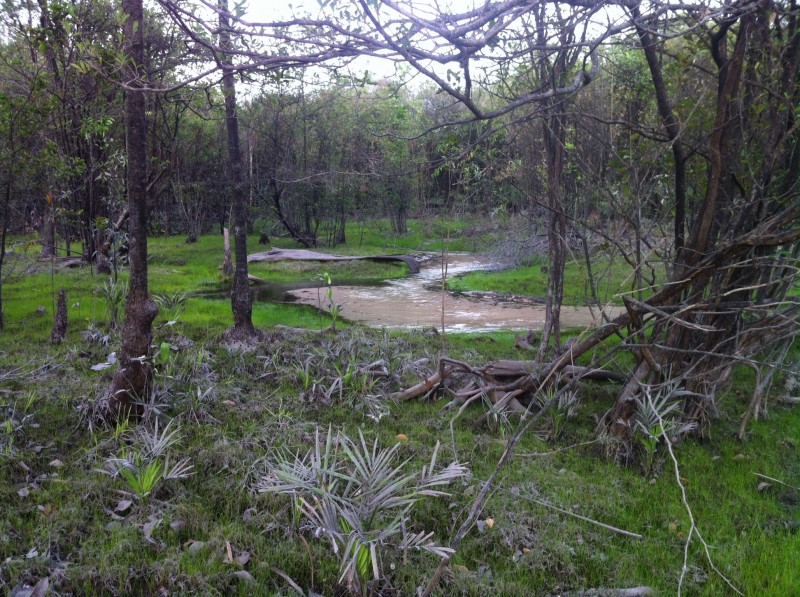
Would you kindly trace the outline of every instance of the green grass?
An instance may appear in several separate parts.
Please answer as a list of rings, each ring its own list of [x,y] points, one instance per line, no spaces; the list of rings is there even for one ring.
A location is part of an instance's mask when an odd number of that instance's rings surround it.
[[[381,399],[383,392],[406,387],[420,378],[404,365],[423,357],[437,358],[443,338],[424,332],[387,332],[354,326],[337,334],[277,334],[250,353],[228,352],[217,340],[231,322],[229,301],[190,297],[175,325],[165,325],[167,314],[158,316],[153,342],[175,345],[168,364],[158,363],[155,394],[163,422],[174,418],[182,433],[173,456],[190,458],[196,473],[188,479],[163,482],[145,504],[128,493],[126,483],[95,471],[132,441],[136,426],[125,432],[89,425],[86,407],[108,384],[111,372],[90,370],[119,344],[114,336],[110,346],[87,343],[78,334],[90,324],[104,325],[105,305],[91,289],[107,279],[84,269],[50,273],[48,264],[36,263],[33,248],[21,272],[3,288],[9,326],[0,336],[0,376],[23,364],[30,373],[0,384],[0,591],[48,576],[55,592],[79,594],[153,594],[160,591],[217,595],[289,594],[289,586],[271,567],[279,568],[305,589],[333,595],[340,573],[329,545],[294,526],[290,499],[253,492],[255,480],[264,473],[265,461],[281,450],[305,453],[317,428],[380,439],[382,446],[394,445],[398,433],[408,436],[399,453],[415,469],[429,460],[436,441],[442,442],[441,462],[455,458],[470,464],[472,479],[453,488],[452,497],[419,501],[409,526],[431,532],[446,545],[500,456],[510,428],[473,426],[485,408],[475,403],[450,428],[451,415],[438,413],[447,397],[393,404]],[[481,517],[495,520],[492,529],[470,531],[455,558],[453,572],[440,594],[493,595],[543,595],[588,588],[651,585],[659,595],[675,595],[688,525],[671,464],[663,450],[658,453],[654,474],[645,475],[638,454],[622,464],[607,458],[602,444],[571,446],[595,440],[595,415],[609,409],[620,388],[600,384],[583,387],[581,405],[560,439],[546,442],[544,423],[521,440],[519,454],[502,475]],[[686,439],[675,448],[695,518],[717,566],[746,595],[794,595],[800,585],[800,409],[776,401],[783,379],[778,377],[769,405],[769,417],[751,424],[744,444],[733,439],[754,383],[751,370],[740,369],[720,406],[721,414],[703,438]],[[207,236],[187,247],[181,238],[151,240],[152,289],[167,293],[218,288],[221,240]],[[479,366],[493,359],[526,357],[514,347],[513,333],[446,335],[447,354]],[[436,558],[422,553],[386,554],[383,570],[400,594],[412,594],[435,571]],[[254,323],[267,329],[275,323],[315,329],[328,322],[310,308],[259,303],[254,306]],[[690,548],[686,595],[730,595],[695,541]],[[70,325],[67,342],[57,347],[49,346],[53,292],[63,285],[69,291]],[[324,393],[351,363],[367,363],[384,360],[391,376],[372,385],[356,374],[341,391]],[[530,497],[645,536],[642,540],[625,537],[541,506]],[[785,481],[759,492],[757,472]],[[235,558],[250,554],[246,564],[227,560],[228,543]],[[254,578],[256,586],[234,575],[243,570]],[[122,512],[113,511],[124,498],[134,503]],[[288,268],[282,276],[313,275]],[[386,245],[363,250],[386,251]],[[49,313],[35,314],[41,304]]]
[[[496,271],[471,273],[448,280],[448,289],[455,291],[488,291],[536,297],[544,299],[547,293],[548,277],[546,259],[542,257],[527,265]],[[604,254],[597,254],[592,265],[598,300],[604,303],[622,304],[622,296],[627,293],[637,298],[635,281],[630,266],[623,261],[610,259]],[[590,280],[584,261],[571,260],[566,263],[564,277],[564,305],[583,305],[593,302]],[[642,295],[645,299],[651,292],[645,285]],[[664,279],[661,273],[657,279]]]

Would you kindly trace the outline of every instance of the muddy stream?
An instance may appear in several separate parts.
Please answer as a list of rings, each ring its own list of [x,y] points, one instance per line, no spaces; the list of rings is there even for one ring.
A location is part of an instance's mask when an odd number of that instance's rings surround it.
[[[424,327],[431,326],[441,329],[443,306],[445,330],[451,332],[466,332],[539,329],[543,326],[545,318],[544,306],[522,298],[496,296],[491,293],[442,294],[442,264],[440,257],[423,264],[419,273],[378,284],[357,286],[333,285],[333,301],[340,308],[339,317],[379,327],[394,328]],[[262,286],[254,288],[257,300],[283,301],[304,304],[329,310],[329,301],[326,296],[326,288],[272,288]],[[448,255],[447,278],[468,272],[493,269],[496,265],[484,258],[475,255],[454,253]],[[561,314],[562,328],[585,328],[599,323],[599,312],[597,308],[563,306]],[[617,313],[617,308],[611,308],[607,313],[613,318]]]

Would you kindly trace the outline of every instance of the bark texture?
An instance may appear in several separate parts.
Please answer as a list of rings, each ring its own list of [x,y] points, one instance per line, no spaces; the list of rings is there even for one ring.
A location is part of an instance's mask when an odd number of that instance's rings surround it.
[[[244,180],[242,165],[233,64],[226,54],[220,58],[223,71],[223,88],[225,107],[228,152],[231,184],[232,210],[234,229],[234,276],[231,298],[234,323],[232,333],[237,336],[256,336],[256,331],[252,322],[252,293],[249,285],[247,259],[247,229]],[[224,52],[231,49],[230,30],[227,0],[220,0],[220,45]]]
[[[55,345],[60,344],[64,339],[66,335],[68,319],[66,293],[65,288],[60,288],[58,295],[57,306],[53,326],[51,333],[51,343]]]
[[[142,83],[144,57],[143,14],[142,0],[122,0],[123,11],[127,17],[124,28],[126,54],[130,59],[125,106],[126,141],[128,159],[127,180],[129,224],[129,250],[128,255],[130,270],[129,293],[126,301],[118,368],[100,403],[100,416],[113,418],[139,413],[143,402],[149,397],[152,383],[153,367],[148,358],[152,337],[152,324],[158,312],[158,307],[148,294],[147,247],[148,210],[147,205],[147,129],[145,93]]]

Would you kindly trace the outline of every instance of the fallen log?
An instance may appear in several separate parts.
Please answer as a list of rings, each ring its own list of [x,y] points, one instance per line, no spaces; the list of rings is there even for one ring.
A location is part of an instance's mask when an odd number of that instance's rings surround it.
[[[419,263],[411,256],[398,254],[366,256],[349,256],[321,253],[304,249],[282,249],[274,248],[268,251],[250,254],[247,259],[248,263],[289,260],[312,261],[352,261],[357,260],[386,261],[399,261],[405,263],[409,268],[409,272],[413,274],[419,272]]]
[[[549,368],[531,361],[498,360],[481,367],[474,367],[464,362],[446,358],[441,358],[437,369],[427,378],[407,389],[391,394],[391,398],[402,401],[413,399],[427,394],[436,389],[449,377],[456,372],[468,374],[478,381],[457,392],[450,406],[466,403],[481,394],[488,396],[494,404],[518,412],[525,412],[527,407],[522,401],[530,392],[539,387],[545,388],[558,381],[587,380],[625,382],[627,378],[619,373],[601,369],[571,365],[566,365],[561,368],[558,376],[553,375]]]

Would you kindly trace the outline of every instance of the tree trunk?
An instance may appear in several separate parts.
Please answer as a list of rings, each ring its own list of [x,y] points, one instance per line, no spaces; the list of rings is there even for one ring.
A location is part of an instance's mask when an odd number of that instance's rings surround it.
[[[234,247],[235,261],[233,287],[231,297],[234,322],[233,333],[237,335],[250,336],[256,334],[252,321],[252,295],[248,279],[247,250],[246,244],[247,230],[244,183],[243,179],[233,65],[228,56],[223,56],[221,65],[223,70],[223,90],[225,101],[225,107],[228,153],[231,181],[232,205],[234,232]],[[231,46],[227,0],[220,0],[220,44],[223,50],[229,50]]]
[[[141,82],[144,59],[143,10],[142,0],[123,0],[122,7],[127,19],[124,26],[125,49],[131,65],[126,81],[131,88],[126,91],[125,107],[126,141],[128,162],[127,167],[127,182],[129,225],[129,257],[130,271],[129,291],[125,308],[125,318],[121,335],[119,366],[101,403],[100,416],[118,417],[141,412],[140,401],[147,400],[151,387],[153,367],[147,359],[152,339],[152,325],[159,308],[148,296],[147,241],[147,127],[145,107],[145,94]]]
[[[51,343],[55,345],[59,344],[65,339],[68,321],[66,294],[65,288],[61,288],[59,291],[56,312],[51,333]]]
[[[5,319],[2,298],[2,271],[6,253],[6,243],[10,217],[9,208],[13,182],[14,171],[10,166],[5,183],[5,190],[3,200],[3,214],[2,227],[0,230],[0,331],[5,330]]]

